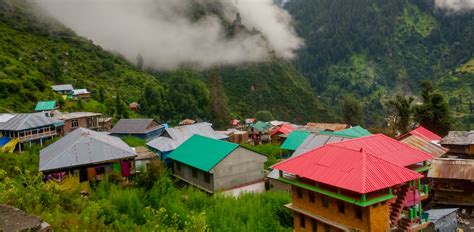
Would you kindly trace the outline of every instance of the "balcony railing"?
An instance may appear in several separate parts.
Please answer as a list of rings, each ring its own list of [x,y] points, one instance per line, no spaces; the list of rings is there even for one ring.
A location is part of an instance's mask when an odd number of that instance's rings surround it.
[[[19,137],[19,141],[20,143],[23,142],[34,140],[42,138],[44,138],[54,136],[59,134],[54,130],[52,131],[45,132],[41,133],[33,134],[26,135]]]

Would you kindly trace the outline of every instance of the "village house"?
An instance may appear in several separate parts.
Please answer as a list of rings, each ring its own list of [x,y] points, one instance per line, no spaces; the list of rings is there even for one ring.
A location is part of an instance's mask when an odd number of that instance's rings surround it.
[[[52,231],[50,225],[37,216],[30,215],[19,209],[8,205],[0,205],[0,231],[9,232],[21,232],[25,231],[38,232],[45,232]]]
[[[474,159],[468,159],[443,158],[439,159],[432,160],[432,167],[429,171],[427,176],[431,182],[432,188],[432,199],[434,203],[441,205],[454,205],[472,210],[474,206]]]
[[[443,138],[440,142],[442,146],[449,149],[448,156],[451,157],[474,159],[474,131],[450,131],[447,136]]]
[[[44,113],[27,113],[23,114],[0,114],[0,147],[5,152],[7,151],[11,152],[17,148],[21,151],[23,148],[25,143],[38,143],[42,145],[45,141],[57,136],[61,136],[63,133],[63,121],[48,117],[45,116]]]
[[[203,122],[199,123],[170,128],[166,128],[162,135],[159,137],[154,139],[147,143],[148,147],[159,155],[161,160],[167,162],[167,155],[178,147],[185,141],[195,134],[219,140],[227,140],[228,136],[217,132],[212,128],[211,123]]]
[[[161,135],[164,131],[164,126],[159,124],[152,119],[120,119],[112,129],[111,131],[111,135],[120,137],[127,136],[132,136],[149,141]]]
[[[50,101],[39,101],[36,106],[35,109],[36,112],[49,112],[55,110],[59,108],[59,106],[56,101],[52,100],[48,100]],[[50,114],[46,115],[49,116],[49,115]]]
[[[137,112],[139,107],[139,104],[137,102],[133,102],[129,104],[129,107],[132,112]]]
[[[83,128],[78,128],[47,147],[40,151],[39,171],[43,172],[47,178],[53,178],[59,175],[63,179],[65,174],[71,178],[78,178],[80,182],[102,180],[106,174],[114,172],[118,173],[122,178],[130,176],[134,171],[134,160],[137,155],[135,151],[119,138],[111,136],[98,132]]]
[[[398,140],[402,140],[408,137],[415,136],[422,138],[430,142],[434,143],[438,143],[442,138],[442,137],[427,129],[422,126],[420,126],[407,133],[402,135],[397,138]]]
[[[330,131],[322,130],[324,131],[319,131],[320,134],[325,134],[330,135],[343,137],[350,138],[357,138],[365,136],[372,135],[369,131],[364,128],[360,126],[354,126],[356,127],[352,127],[345,129],[337,131]]]
[[[239,143],[237,144],[249,142],[249,139],[248,132],[246,131],[242,131],[234,129],[230,129],[232,130],[228,130],[226,134],[224,135],[228,136],[228,141],[234,143]]]
[[[432,155],[435,158],[439,158],[443,156],[447,153],[449,149],[443,147],[420,137],[416,136],[407,136],[399,141],[411,147],[416,149],[421,150]]]
[[[225,141],[213,139],[199,135],[193,135],[167,156],[172,162],[173,175],[181,180],[197,187],[209,193],[214,193],[220,191],[229,191],[258,183],[262,186],[254,191],[264,191],[264,186],[263,182],[264,176],[263,170],[266,157],[236,144]]]
[[[74,100],[81,99],[85,100],[90,99],[91,95],[91,93],[86,89],[74,89],[72,93],[72,97]]]
[[[135,159],[136,172],[146,171],[149,166],[149,163],[153,161],[154,160],[158,160],[158,156],[147,148],[143,146],[139,146],[133,148],[137,154],[136,158]]]
[[[64,121],[64,133],[66,134],[80,127],[89,129],[94,130],[98,130],[99,128],[99,118],[101,115],[100,113],[86,112],[78,112],[66,113],[56,112],[53,114],[53,118]]]
[[[98,118],[98,122],[99,128],[98,126],[98,131],[106,132],[111,130],[112,126],[112,117],[102,117]]]
[[[249,136],[255,144],[262,142],[270,142],[271,140],[270,133],[272,126],[271,124],[267,122],[257,121],[257,122],[248,127],[247,131]]]
[[[288,150],[291,153],[289,154],[293,154],[296,149],[301,145],[310,134],[310,132],[306,131],[299,130],[295,130],[295,131],[290,132],[288,136],[285,141],[284,141],[280,147],[282,149]]]
[[[279,171],[279,179],[291,186],[292,203],[285,206],[293,211],[295,232],[304,231],[387,231],[394,228],[403,231],[421,231],[429,224],[425,222],[426,218],[421,207],[420,194],[427,194],[427,188],[421,184],[422,174],[405,167],[414,162],[422,162],[428,159],[429,155],[415,155],[407,149],[396,149],[406,146],[402,144],[395,147],[390,146],[398,142],[389,141],[378,135],[374,135],[340,142],[328,144],[305,153],[295,158],[286,160],[272,167]],[[400,157],[388,158],[395,154],[405,154]],[[362,138],[373,137],[372,141]],[[415,159],[409,158],[414,155]],[[401,163],[406,165],[397,165]]]
[[[277,143],[281,144],[287,137],[288,134],[294,130],[295,130],[295,127],[290,124],[282,124],[279,126],[270,133],[270,135],[272,143]]]
[[[51,86],[53,90],[54,91],[61,95],[72,95],[73,93],[74,88],[73,87],[71,84],[62,84],[60,85],[55,85]]]

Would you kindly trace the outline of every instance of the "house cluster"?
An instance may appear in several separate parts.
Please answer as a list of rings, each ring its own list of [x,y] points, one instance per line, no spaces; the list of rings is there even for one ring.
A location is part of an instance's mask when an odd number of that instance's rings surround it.
[[[127,184],[135,174],[146,170],[152,160],[158,160],[168,168],[176,179],[210,194],[219,193],[236,196],[243,192],[286,191],[291,195],[292,202],[284,206],[293,211],[294,231],[450,231],[458,226],[454,223],[440,223],[441,218],[455,218],[460,211],[470,214],[474,203],[474,131],[469,132],[453,131],[443,138],[421,126],[394,139],[382,134],[373,134],[362,127],[331,123],[310,123],[300,125],[279,121],[262,122],[251,118],[243,121],[232,120],[232,128],[225,131],[215,131],[210,123],[185,119],[175,127],[159,123],[151,119],[121,119],[112,128],[112,118],[103,118],[99,113],[81,112],[65,113],[59,112],[54,102],[45,102],[38,106],[35,113],[23,114],[0,114],[0,148],[5,152],[24,149],[24,143],[42,143],[55,137],[61,138],[40,151],[39,170],[43,172],[46,180],[54,180],[59,183],[70,181],[77,183],[87,183],[104,179],[106,175],[113,176],[122,183]],[[288,152],[285,159],[265,171],[264,167],[267,157],[247,147],[270,142]],[[144,140],[147,146],[131,147],[124,142],[129,136]]]
[[[53,85],[52,87],[53,91],[54,91],[59,94],[65,99],[75,99],[73,100],[82,99],[89,99],[91,95],[91,93],[86,89],[76,89],[70,84],[63,84],[59,85]]]

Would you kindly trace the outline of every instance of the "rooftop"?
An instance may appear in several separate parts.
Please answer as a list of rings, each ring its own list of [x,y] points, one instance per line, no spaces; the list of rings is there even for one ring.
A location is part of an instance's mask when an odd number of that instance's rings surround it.
[[[60,85],[55,85],[51,86],[54,92],[55,91],[72,91],[74,89],[72,85],[70,84],[62,84]]]
[[[292,131],[287,138],[283,143],[281,146],[282,149],[291,150],[296,150],[310,134],[309,132],[305,131]]]
[[[345,129],[349,127],[350,126],[346,124],[334,123],[314,123],[310,122],[306,124],[307,127],[314,128],[318,128],[322,130],[337,131]]]
[[[336,146],[335,144],[329,144],[301,155],[301,156],[287,160],[273,166],[273,168],[321,183],[363,194],[383,189],[423,177],[421,174],[415,172],[387,161],[363,149],[354,149]]]
[[[159,128],[163,127],[162,125],[158,125],[153,119],[120,119],[112,129],[111,132],[113,134],[144,134]]]
[[[469,145],[474,144],[474,131],[450,131],[446,137],[442,138],[442,139],[440,143],[444,145]]]
[[[90,93],[87,89],[74,89],[73,91],[73,95],[87,94]]]
[[[474,159],[436,159],[432,161],[431,168],[428,173],[428,177],[433,178],[456,179],[465,180],[469,180],[474,181]]]
[[[23,211],[14,207],[6,205],[0,205],[0,231],[32,231],[45,230],[50,227],[48,223],[44,222],[43,220],[38,217],[31,215],[29,215]]]
[[[54,113],[53,118],[61,120],[68,120],[73,119],[86,117],[101,116],[101,114],[100,113],[88,112],[79,112],[63,113],[58,111]]]
[[[172,152],[168,156],[168,158],[175,160],[198,169],[208,172],[216,165],[240,145],[232,143],[226,141],[218,140],[206,137],[199,135],[193,135]]]
[[[50,111],[55,109],[56,107],[56,101],[52,100],[48,101],[39,101],[36,106],[35,109],[35,111]]]
[[[309,134],[304,140],[297,148],[293,154],[292,157],[296,157],[306,152],[311,150],[322,146],[326,144],[343,141],[351,139],[344,137],[331,135],[317,134]]]
[[[252,129],[253,128],[258,131],[263,131],[267,130],[271,128],[271,124],[267,122],[258,121],[252,125]]]
[[[271,132],[271,134],[272,136],[278,133],[287,134],[288,134],[294,130],[296,129],[291,125],[289,124],[283,124],[276,129]]]
[[[78,128],[47,147],[40,151],[39,171],[43,171],[56,170],[103,162],[131,158],[136,156],[136,152],[119,138],[102,133],[83,128]]]
[[[444,148],[427,140],[417,136],[410,136],[401,140],[400,142],[404,143],[415,149],[421,150],[432,155],[434,158],[438,158],[447,153],[449,149]]]
[[[411,131],[404,135],[400,136],[402,138],[406,137],[409,135],[414,135],[424,139],[428,141],[439,141],[443,138],[438,135],[427,129],[422,126],[420,126],[415,129]]]
[[[363,128],[360,126],[356,126],[350,128],[338,131],[331,132],[327,131],[320,131],[320,134],[327,134],[332,135],[345,137],[350,138],[357,138],[365,136],[372,135],[369,131],[364,128]]]
[[[51,125],[62,125],[63,121],[48,117],[45,116],[44,113],[26,113],[24,114],[0,114],[0,130],[7,131],[19,131],[36,128],[43,127]]]

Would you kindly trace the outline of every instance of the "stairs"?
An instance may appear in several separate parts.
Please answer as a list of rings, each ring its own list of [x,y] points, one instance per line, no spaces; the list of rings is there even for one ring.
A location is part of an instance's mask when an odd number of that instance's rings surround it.
[[[406,218],[402,218],[399,222],[399,226],[398,227],[399,231],[404,232],[410,232],[410,230],[412,223],[410,220],[411,219]]]
[[[390,211],[390,221],[391,225],[395,225],[399,222],[402,211],[406,200],[406,196],[408,191],[408,187],[407,186],[403,186],[396,194],[397,197],[396,198],[394,202],[393,202],[389,205]]]

